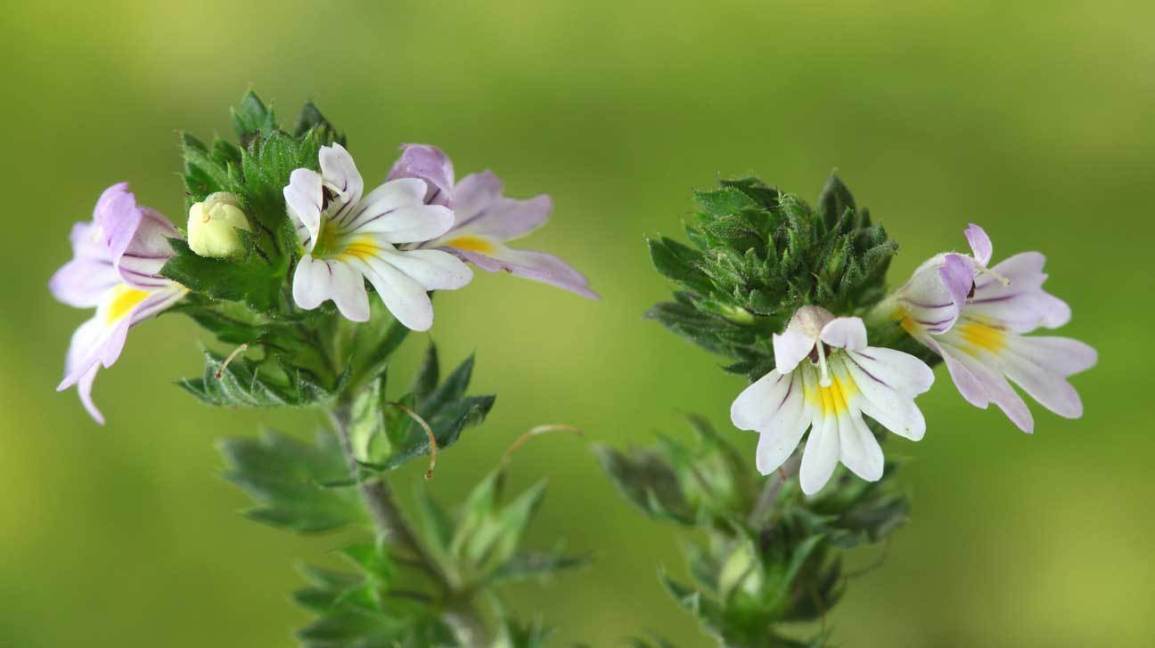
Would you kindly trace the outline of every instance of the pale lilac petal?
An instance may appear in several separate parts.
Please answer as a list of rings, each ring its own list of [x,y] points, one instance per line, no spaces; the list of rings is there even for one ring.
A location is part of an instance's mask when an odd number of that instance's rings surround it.
[[[104,353],[104,345],[108,338],[109,331],[102,321],[101,317],[97,315],[81,324],[72,335],[66,357],[64,377],[57,387],[57,391],[61,391],[72,386],[92,370],[99,365],[101,357]]]
[[[960,255],[954,254],[946,254],[943,265],[940,269],[939,273],[950,297],[956,308],[961,308],[965,303],[974,285],[974,277],[975,269],[971,261]]]
[[[826,416],[815,419],[805,446],[799,474],[800,485],[805,495],[814,495],[826,485],[836,468],[841,453],[838,416]]]
[[[138,208],[135,197],[128,189],[127,183],[119,183],[105,190],[99,199],[93,217],[94,223],[102,236],[110,258],[115,263],[122,256],[134,237],[143,217],[142,211]]]
[[[830,321],[822,328],[820,336],[821,340],[831,346],[857,351],[864,350],[867,345],[867,335],[865,325],[859,317],[838,317]]]
[[[945,263],[945,255],[939,255],[923,263],[913,274],[910,280],[900,289],[899,298],[906,316],[916,328],[936,333],[944,332],[950,329],[957,320],[960,310],[960,305],[941,273]]]
[[[150,208],[141,208],[141,218],[137,229],[125,250],[114,262],[121,276],[126,283],[141,288],[157,288],[172,282],[160,274],[162,268],[173,255],[170,238],[181,238],[181,234],[165,216]]]
[[[443,206],[418,204],[409,206],[398,207],[381,213],[373,218],[358,218],[359,224],[355,226],[355,232],[369,234],[391,244],[419,243],[430,240],[442,235],[452,226],[453,213]]]
[[[870,431],[860,415],[854,412],[848,412],[838,417],[840,460],[850,471],[866,481],[877,481],[882,477],[884,468],[884,456],[878,441]]]
[[[599,295],[590,288],[588,279],[556,256],[540,252],[513,249],[503,245],[494,243],[488,248],[486,253],[455,248],[444,248],[488,272],[504,271],[514,275],[561,288],[591,299],[599,299]]]
[[[492,205],[501,199],[504,187],[502,181],[489,170],[464,176],[454,189],[453,209],[458,216],[458,223],[476,218]]]
[[[319,153],[319,162],[321,173],[325,186],[337,194],[337,201],[346,206],[357,204],[361,200],[364,186],[362,178],[350,154],[342,145],[335,143],[330,146],[321,146]]]
[[[1041,326],[1056,328],[1070,321],[1071,311],[1066,303],[1040,288],[1048,276],[1042,272],[1045,259],[1039,252],[1024,252],[1010,257],[992,268],[993,274],[981,274],[976,280],[974,293],[968,302],[967,311],[986,319],[1000,322],[1005,328],[1018,333],[1030,332]]]
[[[1037,364],[1048,371],[1067,376],[1075,374],[1089,369],[1097,364],[1098,355],[1095,349],[1080,341],[1069,338],[1044,336],[1036,336],[1026,337],[1014,336],[1008,339],[1010,348],[1017,353],[1029,357]]]
[[[76,384],[79,397],[84,407],[89,414],[98,424],[103,425],[105,420],[102,414],[93,401],[91,394],[95,378],[100,366],[95,364],[87,373],[80,377]]]
[[[90,223],[75,223],[70,236],[74,258],[58,270],[51,279],[49,285],[51,291],[58,300],[68,305],[80,308],[96,307],[106,292],[118,283],[120,279],[112,264],[109,254],[96,227]]]
[[[377,257],[413,279],[427,290],[449,290],[458,289],[468,284],[472,278],[472,270],[456,256],[440,250],[393,251],[382,250]]]
[[[447,155],[437,147],[420,144],[407,144],[402,147],[402,155],[394,164],[388,175],[389,180],[401,178],[415,178],[423,180],[427,185],[423,201],[428,204],[440,205],[456,209],[454,182],[454,167]]]
[[[452,230],[453,234],[471,233],[494,238],[500,241],[508,241],[525,235],[546,223],[553,208],[552,199],[545,194],[524,200],[511,199],[500,195],[502,183],[493,173],[487,171],[468,176],[462,180],[455,190],[455,212],[457,220]]]
[[[983,266],[988,265],[993,253],[993,246],[991,240],[983,228],[977,225],[972,223],[965,230],[964,234],[972,250],[973,255],[976,261]]]
[[[309,169],[299,168],[291,172],[289,184],[282,189],[288,213],[298,227],[302,243],[307,242],[307,248],[310,252],[315,245],[320,231],[323,202],[323,181],[321,175]]]
[[[412,278],[384,261],[377,259],[357,262],[387,308],[399,322],[411,330],[424,331],[432,327],[433,320],[433,307],[425,288]]]
[[[1010,385],[1000,371],[993,366],[995,362],[989,353],[984,353],[984,359],[979,359],[947,340],[939,338],[938,345],[956,386],[967,400],[978,407],[985,409],[988,403],[993,402],[1002,410],[1015,425],[1025,432],[1033,432],[1034,423],[1033,418],[1026,404]],[[976,394],[980,397],[972,399]]]
[[[1083,413],[1083,405],[1077,392],[1061,374],[1048,371],[1037,363],[1030,355],[1027,347],[1020,347],[1020,352],[1016,352],[1009,346],[999,356],[999,366],[1005,374],[1044,407],[1061,416],[1068,418],[1080,418]]]

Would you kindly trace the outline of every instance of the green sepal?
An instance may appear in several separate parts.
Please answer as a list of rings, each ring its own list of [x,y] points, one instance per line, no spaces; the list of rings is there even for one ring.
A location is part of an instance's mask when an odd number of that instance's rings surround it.
[[[204,403],[217,406],[273,407],[280,406],[308,406],[328,400],[333,395],[310,372],[302,368],[289,366],[275,357],[260,361],[241,356],[235,357],[226,364],[226,357],[206,349],[204,375],[194,379],[182,379],[178,384]]]

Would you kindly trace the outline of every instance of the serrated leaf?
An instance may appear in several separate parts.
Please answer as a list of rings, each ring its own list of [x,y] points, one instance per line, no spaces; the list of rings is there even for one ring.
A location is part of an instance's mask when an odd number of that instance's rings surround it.
[[[604,470],[625,497],[649,515],[687,525],[693,525],[696,517],[693,509],[683,492],[676,472],[664,458],[656,452],[645,450],[637,450],[628,454],[620,452],[608,446],[598,445],[594,449]]]
[[[268,524],[307,533],[332,530],[362,519],[363,512],[357,493],[351,488],[342,489],[326,488],[323,484],[349,478],[349,471],[337,442],[329,433],[319,433],[313,443],[307,443],[285,434],[270,430],[256,438],[225,439],[217,445],[226,462],[225,476],[252,497],[257,506],[246,513],[252,518]]]
[[[302,369],[255,361],[245,357],[236,357],[226,363],[225,357],[206,350],[204,375],[200,378],[180,380],[180,386],[206,404],[218,406],[274,407],[281,406],[307,406],[327,400],[332,396],[314,377]]]

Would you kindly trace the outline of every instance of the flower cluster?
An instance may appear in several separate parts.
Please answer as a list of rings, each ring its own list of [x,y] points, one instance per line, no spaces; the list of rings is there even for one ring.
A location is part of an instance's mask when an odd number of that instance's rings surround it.
[[[190,195],[203,197],[190,205],[187,236],[157,211],[139,205],[125,183],[112,186],[98,199],[92,222],[76,224],[71,235],[74,258],[56,273],[49,286],[58,300],[75,307],[96,308],[96,315],[79,327],[73,337],[60,390],[77,384],[82,402],[97,421],[104,422],[90,395],[97,368],[110,366],[118,359],[130,327],[171,308],[189,294],[212,304],[235,299],[254,322],[294,321],[293,308],[304,314],[331,300],[342,317],[356,323],[371,319],[368,285],[396,320],[409,330],[428,331],[435,319],[429,291],[461,289],[473,279],[470,264],[487,271],[502,270],[596,299],[584,276],[553,255],[510,248],[506,243],[546,223],[553,205],[546,194],[522,201],[504,196],[502,182],[490,171],[470,175],[455,184],[452,161],[440,150],[428,145],[406,145],[384,183],[368,192],[352,157],[320,116],[312,128],[293,138],[263,123],[241,133],[250,140],[245,151],[219,141],[210,149],[185,137]],[[273,158],[262,168],[249,170],[285,140],[313,158],[283,171],[282,190],[271,205],[262,202],[264,189],[252,187],[245,171],[264,182],[280,177]],[[276,306],[281,282],[291,286],[292,305]],[[276,252],[282,255],[292,274],[277,275]],[[254,122],[272,116],[255,98]],[[295,240],[285,246],[278,237],[280,231],[295,232]],[[257,327],[248,338],[258,342],[269,336]],[[251,288],[269,277],[273,284]],[[313,134],[327,136],[313,144]]]
[[[1092,347],[1070,338],[1025,336],[1036,329],[1062,327],[1072,316],[1067,304],[1042,289],[1044,256],[1036,251],[1017,254],[990,268],[993,246],[984,229],[972,224],[964,231],[973,253],[942,253],[923,263],[905,284],[875,308],[877,316],[898,322],[904,331],[944,360],[954,383],[967,401],[983,409],[993,402],[1023,431],[1032,432],[1034,421],[1024,401],[1008,383],[1008,378],[1048,409],[1069,419],[1082,416],[1081,399],[1066,377],[1094,366],[1098,357]],[[863,418],[868,417],[889,431],[914,441],[922,439],[927,425],[913,398],[929,389],[933,381],[932,369],[918,358],[898,350],[867,346],[866,325],[859,317],[836,317],[818,306],[798,308],[783,333],[772,335],[776,368],[746,388],[734,402],[730,414],[735,427],[759,432],[756,465],[764,475],[777,470],[793,453],[807,429],[811,430],[801,459],[800,484],[806,494],[816,494],[828,482],[839,460],[857,476],[872,482],[882,478],[884,463],[881,447]]]

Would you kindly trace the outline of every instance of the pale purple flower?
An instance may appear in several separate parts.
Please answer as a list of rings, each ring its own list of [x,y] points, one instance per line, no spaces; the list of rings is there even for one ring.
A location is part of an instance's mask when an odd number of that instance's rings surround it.
[[[76,385],[82,402],[93,418],[101,424],[105,420],[90,398],[93,382],[100,367],[110,367],[121,354],[129,328],[175,304],[188,291],[183,286],[160,275],[160,270],[173,253],[168,240],[181,234],[163,215],[149,208],[138,206],[126,183],[119,183],[106,190],[97,202],[92,221],[75,224],[70,235],[74,258],[55,273],[50,282],[50,290],[59,301],[78,308],[96,308],[96,314],[76,330],[72,338],[66,361],[65,375],[57,390]]]
[[[964,231],[973,255],[951,253],[936,256],[922,266],[891,301],[892,313],[910,335],[943,357],[956,387],[969,403],[984,409],[994,402],[1022,431],[1033,432],[1034,420],[1025,402],[1008,382],[1008,378],[1048,409],[1066,418],[1079,418],[1083,411],[1081,399],[1066,377],[1095,366],[1098,354],[1088,345],[1070,338],[1023,336],[1040,327],[1056,328],[1070,321],[1071,312],[1067,304],[1043,290],[1045,257],[1037,252],[1019,253],[988,269],[994,246],[983,229],[972,224]]]
[[[934,378],[932,370],[916,357],[896,350],[867,346],[866,328],[858,317],[836,317],[820,307],[808,306],[797,310],[783,334],[773,336],[776,368],[746,388],[731,405],[731,420],[737,428],[757,431],[760,435],[756,453],[756,468],[765,475],[779,468],[794,452],[807,429],[811,430],[803,453],[799,478],[802,489],[807,495],[817,493],[828,482],[839,461],[864,480],[877,481],[883,475],[884,461],[881,447],[862,417],[868,416],[892,432],[916,442],[925,435],[925,420],[913,399],[930,388]]]
[[[503,182],[489,171],[468,175],[455,184],[452,162],[441,150],[431,145],[406,145],[390,173],[389,179],[413,177],[425,180],[429,187],[426,201],[446,205],[453,209],[454,221],[451,229],[433,240],[422,243],[421,247],[447,250],[489,272],[503,270],[511,274],[555,286],[595,300],[597,296],[584,276],[556,256],[540,252],[514,249],[505,243],[523,237],[544,224],[552,211],[552,200],[545,194],[525,200],[517,200],[503,196]]]
[[[453,224],[453,212],[441,205],[428,205],[424,202],[430,183],[417,178],[390,180],[363,196],[363,180],[348,152],[339,143],[319,149],[320,173],[304,168],[294,170],[283,193],[302,246],[301,257],[294,274],[293,297],[299,307],[311,310],[332,299],[343,316],[354,321],[367,321],[371,314],[364,282],[367,278],[390,312],[406,327],[424,332],[433,325],[433,307],[427,291],[459,289],[469,283],[473,274],[467,265],[451,254],[435,249],[409,249],[399,246],[424,242],[444,234]]]

